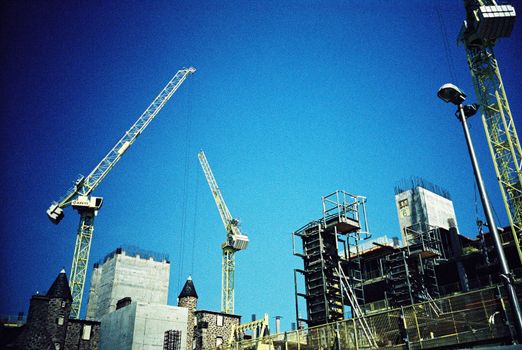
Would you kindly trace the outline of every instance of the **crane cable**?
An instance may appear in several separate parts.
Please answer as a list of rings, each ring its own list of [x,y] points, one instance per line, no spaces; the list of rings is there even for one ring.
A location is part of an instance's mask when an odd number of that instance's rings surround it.
[[[448,36],[445,23],[444,22],[443,17],[440,10],[441,5],[439,0],[438,4],[435,8],[438,18],[441,32],[443,39],[445,55],[450,76],[452,80],[455,84],[460,85],[456,76],[453,61],[451,58],[451,52],[449,48]]]
[[[479,219],[478,209],[477,190],[477,185],[475,181],[474,182],[474,188],[475,206],[475,212],[476,220],[478,223]],[[495,217],[497,226],[500,224],[500,220],[498,215],[493,204],[490,203],[491,208]],[[488,231],[491,232],[489,228],[488,227]]]
[[[188,196],[187,192],[188,186],[188,180],[190,172],[190,164],[189,160],[191,145],[191,134],[192,128],[191,121],[192,109],[193,105],[191,96],[188,97],[188,109],[189,111],[186,125],[184,145],[185,150],[183,178],[181,201],[181,221],[179,247],[179,256],[180,262],[177,277],[177,290],[181,290],[181,280],[182,282],[185,258],[185,249],[187,229],[187,204]]]
[[[195,274],[194,273],[194,263],[195,243],[197,239],[197,235],[198,231],[197,229],[198,207],[198,198],[200,182],[200,176],[195,176],[195,187],[194,206],[192,230],[193,230],[192,234],[192,238],[193,238],[192,242],[191,267],[191,275]]]

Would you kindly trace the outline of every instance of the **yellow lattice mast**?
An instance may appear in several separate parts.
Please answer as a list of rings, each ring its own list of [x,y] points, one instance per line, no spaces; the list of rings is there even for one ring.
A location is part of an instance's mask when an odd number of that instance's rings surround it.
[[[246,249],[249,241],[248,237],[242,234],[239,227],[239,221],[233,218],[223,198],[205,155],[202,150],[197,155],[215,201],[221,218],[227,233],[225,242],[221,245],[222,251],[222,279],[221,302],[221,311],[225,313],[234,314],[234,292],[235,252]]]
[[[518,256],[522,264],[522,253],[520,245],[520,238],[522,234],[522,152],[521,147],[500,73],[499,67],[494,53],[494,49],[497,39],[510,36],[514,25],[516,13],[512,5],[499,5],[493,0],[465,0],[467,16],[458,39],[464,44],[466,51],[473,82],[478,100],[481,107],[483,123],[495,169],[505,206]]]

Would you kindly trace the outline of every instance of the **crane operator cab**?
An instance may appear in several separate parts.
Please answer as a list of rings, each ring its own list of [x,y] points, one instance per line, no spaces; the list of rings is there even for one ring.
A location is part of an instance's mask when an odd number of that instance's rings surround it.
[[[102,197],[98,197],[78,196],[76,199],[71,202],[71,206],[76,210],[79,212],[88,210],[93,211],[94,211],[95,215],[97,214],[97,210],[100,209],[103,203],[103,199]]]

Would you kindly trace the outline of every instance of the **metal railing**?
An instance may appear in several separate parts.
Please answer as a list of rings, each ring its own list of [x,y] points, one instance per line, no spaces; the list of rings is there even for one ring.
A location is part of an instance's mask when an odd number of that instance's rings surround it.
[[[25,324],[27,320],[27,316],[25,315],[7,315],[2,314],[1,316],[0,314],[0,324],[6,326],[21,326]]]
[[[481,344],[508,342],[512,336],[510,308],[505,308],[507,298],[503,287],[492,286],[483,289],[391,310],[365,316],[366,322],[375,336],[374,340],[379,348],[388,349],[423,349]],[[250,350],[304,350],[333,349],[337,350],[350,349],[368,349],[372,347],[357,319],[348,319],[307,329],[302,329],[254,339],[244,340],[219,349]],[[434,312],[432,303],[436,303],[439,312]]]

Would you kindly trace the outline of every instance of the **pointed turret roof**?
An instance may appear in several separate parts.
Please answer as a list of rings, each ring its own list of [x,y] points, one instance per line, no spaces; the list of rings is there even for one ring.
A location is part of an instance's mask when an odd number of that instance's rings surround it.
[[[194,286],[191,276],[189,276],[181,292],[178,297],[178,298],[191,297],[195,297],[197,300],[198,296]]]
[[[47,293],[47,297],[52,298],[59,298],[72,300],[71,292],[66,274],[63,268],[53,283]]]

